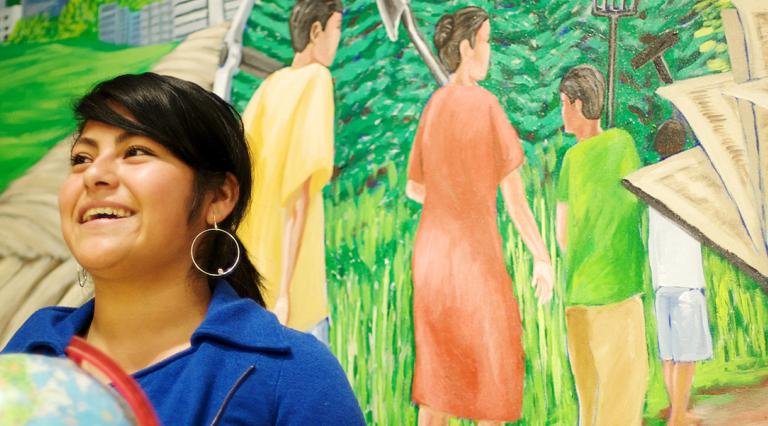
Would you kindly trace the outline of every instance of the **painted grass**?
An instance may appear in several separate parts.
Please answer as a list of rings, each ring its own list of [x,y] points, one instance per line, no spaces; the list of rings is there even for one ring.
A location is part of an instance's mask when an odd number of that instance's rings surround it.
[[[393,425],[415,424],[417,409],[410,402],[410,388],[413,369],[414,351],[410,269],[413,239],[421,207],[404,197],[405,173],[402,167],[389,163],[381,165],[387,173],[362,190],[349,187],[342,181],[328,188],[326,196],[329,296],[332,303],[331,345],[346,371],[370,424]],[[577,424],[577,403],[566,352],[562,277],[557,281],[553,302],[547,306],[539,306],[529,284],[532,260],[506,214],[498,216],[505,253],[523,319],[525,348],[527,359],[522,425]],[[696,390],[752,383],[768,375],[766,346],[768,305],[765,294],[752,282],[715,254],[705,249],[708,298],[716,358],[701,364],[695,383]],[[561,261],[555,247],[554,224],[555,152],[563,146],[561,141],[535,153],[545,159],[543,169],[525,168],[524,174],[528,187],[528,196],[550,250],[558,276],[563,277]],[[645,419],[649,425],[664,423],[652,417],[667,404],[657,351],[650,283],[648,279],[645,301],[650,369]],[[357,192],[358,196],[345,199],[340,195]],[[456,419],[451,424],[473,424],[468,421]]]
[[[0,46],[0,112],[0,191],[37,161],[56,143],[68,136],[73,130],[71,103],[95,83],[119,74],[142,72],[147,70],[176,45],[172,44],[133,48],[106,44],[90,38],[81,38],[52,43],[30,43]]]

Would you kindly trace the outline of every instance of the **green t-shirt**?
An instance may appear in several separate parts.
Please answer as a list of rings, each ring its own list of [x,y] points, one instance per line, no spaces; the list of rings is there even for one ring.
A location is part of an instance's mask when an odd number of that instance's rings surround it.
[[[609,129],[596,136],[578,143],[567,151],[560,174],[557,192],[558,201],[567,203],[566,300],[566,305],[603,305],[618,302],[642,292],[644,267],[646,256],[641,235],[642,206],[636,197],[622,187],[621,179],[640,167],[640,160],[633,139],[626,131],[619,129]]]

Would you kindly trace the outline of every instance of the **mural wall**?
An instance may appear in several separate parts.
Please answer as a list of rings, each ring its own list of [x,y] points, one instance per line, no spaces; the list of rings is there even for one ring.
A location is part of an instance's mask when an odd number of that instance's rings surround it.
[[[665,424],[670,402],[659,345],[654,261],[654,244],[667,244],[648,215],[659,214],[692,245],[673,253],[700,253],[701,295],[713,352],[696,365],[690,412],[708,424],[768,421],[763,401],[768,394],[768,321],[765,183],[760,141],[766,140],[768,11],[760,1],[734,0],[546,1],[345,0],[340,17],[338,50],[306,76],[288,76],[303,50],[293,45],[289,23],[294,0],[264,0],[253,3],[243,29],[241,62],[231,82],[230,100],[243,115],[252,142],[265,153],[270,142],[263,129],[311,124],[299,141],[323,140],[324,149],[294,147],[300,159],[316,158],[320,166],[294,165],[278,152],[279,179],[295,178],[286,198],[305,201],[313,252],[306,243],[287,256],[298,267],[280,306],[284,259],[266,266],[272,304],[286,324],[310,332],[326,315],[329,346],[344,367],[369,424],[414,424],[432,408],[435,420],[466,425],[478,420],[518,420],[518,424],[577,424],[586,411],[584,384],[574,380],[576,342],[602,345],[611,338],[593,340],[576,334],[578,307],[612,306],[632,299],[639,339],[636,357],[612,376],[640,375],[637,384],[622,380],[616,394],[638,393],[637,416],[649,424]],[[73,130],[69,104],[93,84],[112,75],[152,70],[174,74],[211,88],[228,26],[241,4],[235,1],[70,0],[5,2],[0,10],[0,173],[0,271],[10,278],[0,289],[2,344],[33,310],[46,304],[79,304],[89,296],[75,284],[75,268],[58,234],[55,192],[66,167],[65,147]],[[601,98],[614,96],[590,122],[602,129],[623,128],[625,153],[591,151],[577,158],[587,139],[562,106],[577,105],[560,84],[569,70],[582,63],[591,65],[609,80]],[[459,59],[487,44],[488,74],[469,72],[470,92],[452,93],[462,63],[451,65],[433,42],[440,17],[472,5],[488,14],[489,27],[472,27],[473,42],[456,46]],[[304,86],[326,101],[311,104],[296,122],[258,121],[281,108],[296,112]],[[579,279],[575,258],[602,244],[612,257]],[[669,119],[677,120],[677,152],[663,147]],[[586,301],[573,293],[577,282],[591,282]],[[599,275],[612,268],[631,272],[626,280]],[[610,286],[627,294],[604,294]],[[262,216],[250,223],[269,223]]]

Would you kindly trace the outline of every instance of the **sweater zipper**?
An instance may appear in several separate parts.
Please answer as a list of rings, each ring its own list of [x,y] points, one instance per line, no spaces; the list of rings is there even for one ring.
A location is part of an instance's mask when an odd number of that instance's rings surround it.
[[[224,412],[227,408],[228,404],[234,395],[237,390],[248,377],[255,369],[255,365],[250,365],[240,376],[234,384],[227,393],[220,407],[210,425],[215,426],[220,422]]]

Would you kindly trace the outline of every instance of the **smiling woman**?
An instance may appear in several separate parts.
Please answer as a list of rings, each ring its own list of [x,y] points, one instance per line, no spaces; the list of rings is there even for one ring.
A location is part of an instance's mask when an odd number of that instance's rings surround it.
[[[239,116],[227,103],[196,85],[177,79],[149,73],[123,76],[99,84],[75,106],[80,128],[71,152],[71,171],[61,188],[59,199],[63,237],[79,264],[93,276],[95,298],[79,308],[46,308],[32,315],[3,351],[63,356],[70,339],[77,334],[108,354],[137,380],[153,403],[161,421],[170,424],[303,424],[363,424],[362,415],[345,376],[334,356],[313,337],[284,327],[263,306],[259,275],[234,233],[248,205],[251,189],[250,159]]]

